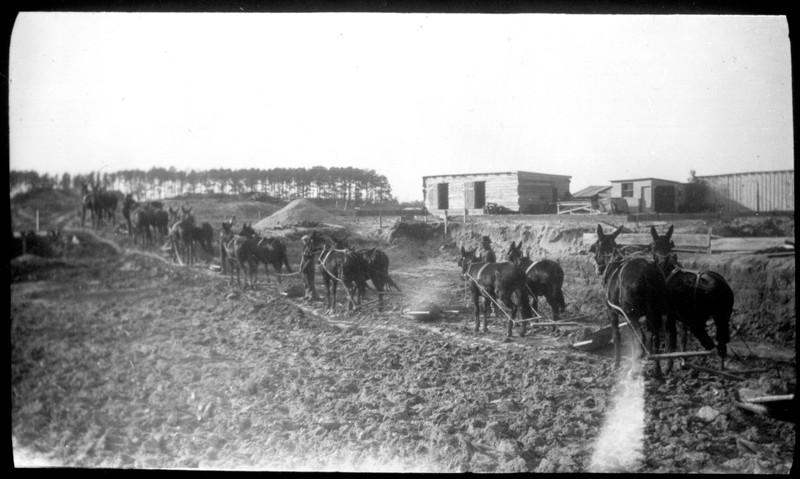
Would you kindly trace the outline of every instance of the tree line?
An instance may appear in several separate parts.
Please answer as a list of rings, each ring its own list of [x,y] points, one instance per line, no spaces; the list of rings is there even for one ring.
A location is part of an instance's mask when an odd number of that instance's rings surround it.
[[[51,175],[32,171],[9,171],[11,194],[32,189],[50,189],[77,190],[85,183],[112,191],[132,194],[141,200],[159,199],[187,194],[216,193],[239,195],[244,194],[261,194],[284,200],[303,197],[334,201],[345,201],[353,205],[395,203],[390,184],[385,176],[377,173],[373,170],[348,167],[330,167],[317,166],[310,168],[232,169],[219,169],[182,171],[175,168],[152,167],[148,170],[134,169],[71,175],[67,173]]]

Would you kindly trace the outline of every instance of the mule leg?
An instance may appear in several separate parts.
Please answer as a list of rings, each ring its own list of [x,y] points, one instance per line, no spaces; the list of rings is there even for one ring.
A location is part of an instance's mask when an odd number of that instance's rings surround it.
[[[475,333],[479,332],[480,326],[480,296],[476,289],[473,288],[472,292],[472,296],[474,308],[475,322]]]
[[[220,265],[222,274],[226,274],[228,269],[227,264],[227,255],[225,251],[225,248],[224,243],[220,237]]]
[[[385,286],[384,282],[381,279],[373,278],[373,284],[375,288],[378,293],[378,311],[383,312],[383,293]]]
[[[730,308],[725,308],[721,311],[715,311],[713,314],[716,330],[717,348],[720,361],[720,369],[725,370],[725,362],[727,355],[727,345],[730,341],[730,318],[732,314],[732,300]]]
[[[664,326],[663,326],[661,321],[658,321],[658,324],[654,326],[651,336],[651,350],[654,354],[658,354],[662,351],[661,339]],[[655,372],[655,376],[658,378],[662,378],[663,374],[661,366],[661,360],[654,360]]]
[[[517,308],[516,307],[512,300],[512,294],[510,293],[502,292],[499,298],[502,302],[510,311],[510,317],[507,322],[507,337],[513,337],[513,331],[514,319],[516,319]]]
[[[545,298],[552,312],[554,321],[560,321],[560,308],[557,297],[555,292],[552,291],[545,295]],[[557,333],[558,329],[557,325],[552,327],[552,332]]]
[[[330,311],[331,305],[331,297],[330,282],[329,278],[326,273],[323,272],[321,276],[322,276],[323,283],[326,291],[326,310]]]
[[[697,316],[690,319],[689,328],[693,336],[700,341],[702,347],[707,350],[713,350],[716,346],[714,342],[707,333],[705,326],[706,321]]]
[[[612,329],[612,340],[614,344],[614,358],[615,366],[617,369],[620,365],[621,355],[621,337],[619,327],[619,320],[618,316],[616,312],[609,308],[607,311],[610,321]]]
[[[338,279],[334,277],[331,281],[331,287],[332,293],[331,306],[330,306],[332,315],[333,314],[335,314],[336,308],[336,297],[338,285]]]
[[[677,320],[673,314],[667,313],[667,319],[664,325],[665,327],[665,336],[667,344],[667,352],[675,352],[677,348]],[[665,369],[666,373],[670,373],[674,364],[672,359],[667,359]]]
[[[491,297],[486,297],[484,301],[484,315],[483,332],[486,333],[488,332],[488,326],[489,312],[495,307]]]

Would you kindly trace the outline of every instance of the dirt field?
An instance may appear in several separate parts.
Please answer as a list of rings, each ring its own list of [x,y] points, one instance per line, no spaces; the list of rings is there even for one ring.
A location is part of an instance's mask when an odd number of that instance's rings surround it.
[[[795,424],[741,410],[733,404],[742,387],[773,395],[795,392],[794,258],[729,258],[714,268],[725,268],[737,295],[730,370],[743,371],[744,382],[683,368],[659,382],[647,375],[643,384],[642,437],[638,444],[620,445],[613,457],[601,457],[614,411],[625,405],[627,360],[615,371],[608,347],[588,354],[570,345],[606,324],[599,281],[577,238],[597,223],[486,218],[467,226],[452,224],[449,238],[441,239],[441,225],[414,232],[384,218],[382,229],[375,220],[338,217],[336,231],[348,231],[356,246],[380,246],[391,257],[391,275],[407,295],[394,297],[383,314],[368,306],[355,314],[324,315],[321,303],[307,303],[280,294],[300,282],[296,275],[266,284],[262,269],[256,289],[244,291],[204,263],[191,268],[174,265],[157,249],[142,251],[110,228],[96,234],[79,228],[74,213],[61,213],[62,240],[51,259],[28,254],[11,260],[12,430],[16,465],[27,466],[422,472],[583,472],[595,470],[639,472],[790,473],[795,445]],[[566,271],[567,319],[575,318],[580,327],[536,328],[527,337],[506,339],[504,321],[495,317],[487,334],[473,332],[472,316],[455,261],[458,246],[475,244],[482,233],[492,235],[498,253],[510,241],[524,240],[534,256],[558,258]],[[231,203],[220,205],[197,203],[194,211],[217,230],[221,219],[236,214],[239,221],[257,222],[280,207]],[[434,305],[460,311],[426,323],[402,317],[402,311]],[[272,232],[285,238],[296,271],[299,251],[296,240],[305,230],[290,227]],[[762,290],[747,285],[747,277],[770,275]],[[30,218],[30,208],[15,207],[11,215]],[[638,455],[633,469],[619,462],[629,454]],[[716,360],[693,359],[691,363],[717,368]],[[543,315],[551,314],[541,299]]]

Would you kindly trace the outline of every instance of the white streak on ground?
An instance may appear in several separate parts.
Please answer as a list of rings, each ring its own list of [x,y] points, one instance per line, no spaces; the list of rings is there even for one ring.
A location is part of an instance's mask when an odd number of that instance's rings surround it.
[[[644,458],[643,451],[645,418],[644,405],[644,381],[643,374],[638,374],[631,378],[625,375],[618,385],[613,407],[608,415],[598,438],[588,471],[593,472],[611,473],[634,472],[641,467]]]

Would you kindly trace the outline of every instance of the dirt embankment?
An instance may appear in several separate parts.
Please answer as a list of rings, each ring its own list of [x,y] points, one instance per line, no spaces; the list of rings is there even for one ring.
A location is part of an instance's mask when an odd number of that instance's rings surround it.
[[[443,239],[443,223],[422,224],[414,228],[405,225],[391,229],[383,237],[393,244],[403,243],[408,250],[412,240],[418,251],[434,252],[453,262],[457,261],[459,247],[463,246],[467,249],[478,248],[482,236],[488,235],[500,261],[511,242],[522,244],[522,249],[534,259],[548,258],[557,260],[565,270],[565,288],[569,312],[573,315],[586,315],[597,321],[603,321],[606,315],[602,307],[603,288],[594,270],[594,261],[583,241],[583,233],[595,233],[598,223],[596,219],[562,221],[556,220],[540,221],[533,219],[528,221],[515,218],[489,217],[472,220],[468,225],[456,222],[448,224],[449,238]],[[771,257],[761,254],[701,254],[681,253],[679,258],[686,269],[704,271],[714,271],[722,275],[733,289],[735,297],[733,324],[745,337],[758,341],[767,341],[783,347],[794,347],[796,335],[795,298],[795,257]],[[676,223],[676,231],[689,232],[698,229],[696,222]],[[650,232],[648,225],[625,224],[627,230],[642,233]],[[793,231],[793,225],[783,223],[781,232]],[[754,222],[759,224],[770,221],[755,217]],[[740,218],[736,224],[738,228],[746,228]],[[605,231],[612,230],[612,225],[602,224]]]

